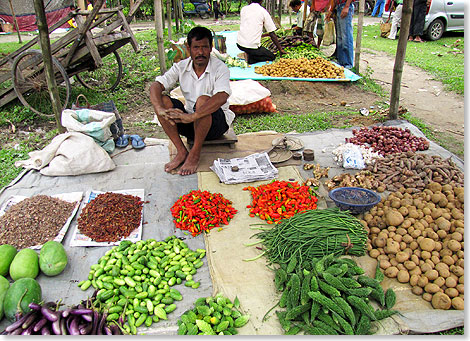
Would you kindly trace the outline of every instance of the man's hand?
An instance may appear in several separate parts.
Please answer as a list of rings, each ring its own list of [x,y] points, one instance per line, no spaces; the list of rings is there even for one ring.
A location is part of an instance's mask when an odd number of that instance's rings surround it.
[[[343,20],[348,14],[349,10],[349,6],[345,6],[341,12],[340,16]]]
[[[280,55],[284,55],[289,53],[287,52],[283,49],[281,49],[280,51],[279,49]]]
[[[191,123],[195,121],[195,115],[193,114],[184,113],[182,110],[175,108],[171,108],[169,109],[164,109],[159,111],[159,114],[165,119],[172,125],[176,125],[176,123]]]
[[[332,12],[330,11],[328,11],[325,17],[325,22],[329,22],[331,19]]]

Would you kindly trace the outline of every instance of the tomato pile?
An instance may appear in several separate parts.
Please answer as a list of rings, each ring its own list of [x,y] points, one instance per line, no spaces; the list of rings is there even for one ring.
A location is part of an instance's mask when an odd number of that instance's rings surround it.
[[[187,230],[191,233],[193,237],[199,234],[203,231],[207,232],[214,227],[219,227],[221,223],[227,225],[237,212],[232,206],[232,202],[226,199],[219,193],[214,194],[207,191],[194,190],[180,197],[171,208],[171,211],[176,227],[183,230]]]
[[[296,182],[278,181],[277,180],[270,183],[256,187],[250,186],[243,188],[243,190],[248,190],[252,193],[253,200],[251,204],[246,207],[250,209],[250,217],[259,216],[261,220],[266,220],[268,224],[276,223],[282,219],[291,217],[296,213],[317,208],[317,204],[318,199],[313,191],[308,186],[300,185]]]

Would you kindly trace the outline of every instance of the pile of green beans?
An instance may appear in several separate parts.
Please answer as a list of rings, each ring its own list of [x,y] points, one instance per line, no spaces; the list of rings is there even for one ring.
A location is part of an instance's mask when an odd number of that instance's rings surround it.
[[[361,222],[347,211],[341,211],[337,207],[313,210],[298,213],[290,218],[281,220],[275,227],[268,229],[260,228],[264,230],[254,235],[260,239],[265,248],[263,255],[267,257],[271,263],[285,264],[289,262],[292,257],[297,257],[300,265],[303,261],[311,262],[313,258],[320,257],[329,254],[339,255],[344,254],[359,256],[364,255],[366,250],[367,232]]]
[[[98,290],[96,294],[96,300],[101,302],[108,314],[107,321],[118,321],[124,324],[123,328],[130,334],[136,334],[136,328],[144,324],[148,327],[162,319],[166,321],[167,315],[176,309],[175,301],[182,301],[182,294],[172,286],[184,283],[185,286],[195,289],[199,288],[200,282],[194,281],[193,276],[202,265],[206,253],[204,249],[191,250],[183,241],[173,235],[162,241],[157,241],[153,239],[144,240],[133,243],[129,241],[123,241],[118,245],[107,251],[104,256],[99,259],[98,263],[92,265],[87,279],[77,284],[82,290],[86,290],[91,286]]]

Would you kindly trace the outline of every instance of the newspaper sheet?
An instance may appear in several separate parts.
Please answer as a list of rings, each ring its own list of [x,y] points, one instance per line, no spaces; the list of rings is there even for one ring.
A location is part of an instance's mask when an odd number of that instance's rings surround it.
[[[97,242],[93,240],[89,237],[81,233],[78,228],[78,223],[75,229],[72,239],[70,242],[70,246],[74,247],[79,246],[110,246],[117,245],[123,240],[129,240],[135,243],[142,239],[142,227],[143,211],[142,209],[141,219],[139,227],[132,231],[129,236],[120,240],[116,242]],[[131,195],[139,197],[144,202],[144,189],[130,189],[126,190],[108,191],[109,192]],[[84,200],[85,205],[94,199],[98,195],[106,192],[92,190],[87,193],[85,201]]]
[[[264,153],[257,153],[249,155],[245,157],[229,159],[224,159],[218,158],[210,168],[219,178],[222,183],[229,184],[233,184],[272,179],[278,177],[278,171],[271,162],[267,153],[263,152]],[[238,171],[232,171],[233,167],[238,167]]]
[[[72,220],[76,214],[80,205],[81,201],[83,197],[83,192],[69,192],[71,193],[66,193],[51,195],[52,197],[72,203],[76,203],[75,204],[74,208],[64,225],[53,240],[60,243],[63,239],[69,227]],[[29,197],[25,196],[15,195],[8,199],[0,209],[0,217],[4,215],[7,210],[12,206]],[[29,248],[38,250],[42,248],[42,244],[29,247]]]

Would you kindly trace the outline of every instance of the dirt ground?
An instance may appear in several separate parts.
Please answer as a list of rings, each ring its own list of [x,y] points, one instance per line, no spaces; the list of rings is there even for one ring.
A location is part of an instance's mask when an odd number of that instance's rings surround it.
[[[365,91],[357,82],[353,83],[312,82],[298,81],[264,81],[260,83],[271,91],[271,97],[279,112],[298,114],[316,112],[329,112],[343,110],[351,110],[358,113],[348,124],[360,125],[369,125],[378,120],[383,120],[385,115],[375,115],[364,116],[359,113],[359,109],[366,108],[373,112],[381,107],[377,105],[388,101],[389,97],[383,98],[374,93]],[[446,141],[448,149],[463,158],[464,134],[464,97],[450,92],[444,91],[442,83],[435,81],[431,75],[421,69],[405,64],[402,82],[400,105],[410,111],[413,117],[419,118],[433,130],[442,139]],[[145,104],[138,106],[132,106],[128,112],[121,113],[126,131],[146,137],[157,137],[162,138],[166,136],[156,124],[154,112],[147,97],[149,84],[146,91],[137,95],[146,98]],[[384,53],[368,51],[362,51],[360,67],[363,71],[369,66],[372,72],[370,77],[383,87],[386,92],[390,93],[394,59]],[[15,127],[15,133],[11,127],[4,126],[0,127],[0,141],[2,145],[13,144],[16,139],[26,135],[28,131],[36,130],[47,131],[54,127],[54,122],[48,122],[35,127]],[[131,25],[134,31],[153,29],[153,23],[139,23]],[[196,24],[211,26],[217,25],[213,19],[195,19]],[[378,18],[366,17],[365,24],[372,24],[378,22]],[[322,48],[328,56],[334,49],[334,45]],[[0,36],[0,43],[5,39],[11,39],[12,35],[8,37]]]

